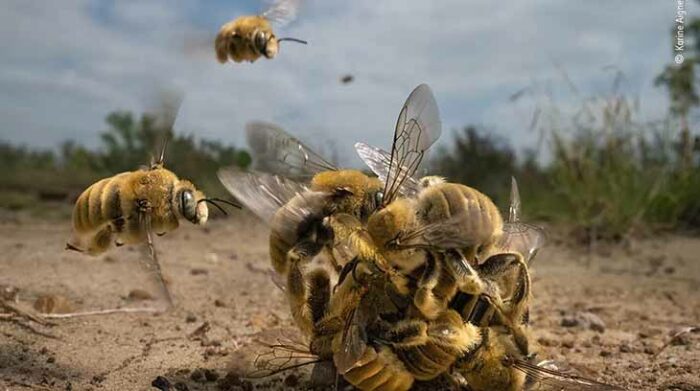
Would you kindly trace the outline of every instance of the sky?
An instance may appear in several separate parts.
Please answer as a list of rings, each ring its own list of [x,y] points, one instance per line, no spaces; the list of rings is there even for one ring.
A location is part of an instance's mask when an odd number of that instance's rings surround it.
[[[535,146],[538,136],[528,127],[539,98],[533,95],[513,103],[509,98],[522,88],[538,86],[552,93],[560,107],[575,107],[580,97],[609,93],[616,68],[624,73],[623,92],[640,99],[639,120],[653,120],[665,115],[669,103],[664,90],[653,86],[653,79],[672,58],[670,33],[676,14],[676,1],[651,0],[524,0],[513,2],[462,0],[419,1],[401,0],[305,0],[295,22],[276,31],[278,36],[292,36],[310,41],[307,46],[284,42],[276,59],[238,64],[219,65],[210,44],[221,25],[236,16],[262,12],[266,3],[256,1],[133,0],[1,0],[0,31],[0,141],[52,149],[68,138],[92,147],[99,145],[99,133],[105,130],[104,116],[115,110],[129,110],[139,113],[152,108],[160,90],[178,90],[185,94],[175,131],[244,146],[244,124],[253,120],[270,120],[322,150],[333,144],[344,163],[356,164],[352,146],[357,140],[388,148],[398,112],[411,90],[420,83],[428,83],[434,91],[443,122],[442,145],[448,145],[456,129],[472,123],[490,130],[517,149]],[[338,80],[347,73],[356,77],[351,84],[343,84]],[[567,77],[577,88],[578,95],[567,88]],[[695,13],[696,2],[688,1],[689,12]]]

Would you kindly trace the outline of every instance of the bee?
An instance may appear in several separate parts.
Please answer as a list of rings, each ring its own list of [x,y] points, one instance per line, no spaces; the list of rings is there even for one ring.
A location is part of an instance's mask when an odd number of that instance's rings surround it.
[[[346,213],[364,221],[375,210],[382,186],[378,179],[372,178],[357,170],[340,170],[300,141],[275,125],[257,122],[247,125],[248,142],[256,159],[254,168],[278,173],[274,174],[258,171],[245,172],[235,169],[222,169],[219,173],[220,180],[229,191],[256,215],[268,223],[270,227],[269,245],[271,262],[275,271],[286,278],[286,292],[295,321],[306,335],[311,335],[318,314],[324,312],[315,307],[326,303],[316,303],[317,291],[327,289],[334,281],[345,262],[338,259],[337,243],[332,232],[323,221],[327,216],[337,213]]]
[[[241,16],[223,25],[215,39],[214,45],[217,59],[221,63],[225,63],[230,60],[238,63],[244,61],[254,62],[262,56],[269,59],[274,58],[279,50],[279,43],[283,41],[290,41],[304,44],[308,42],[298,39],[289,37],[277,38],[272,29],[272,22],[280,26],[290,22],[295,19],[301,0],[275,0],[266,11],[259,15]]]
[[[153,234],[162,235],[177,228],[181,218],[197,225],[205,224],[209,215],[207,202],[225,212],[217,202],[239,207],[232,202],[216,198],[208,198],[189,181],[178,178],[176,174],[164,167],[165,143],[158,159],[152,162],[149,167],[134,171],[121,173],[98,181],[87,188],[78,198],[74,206],[72,216],[72,236],[66,245],[66,249],[86,253],[90,255],[98,255],[109,249],[112,244],[118,245],[147,243],[151,258],[149,267],[155,268],[170,305],[171,299],[163,281],[153,241]],[[169,128],[174,121],[175,115],[169,118]]]
[[[486,327],[481,329],[481,342],[478,348],[460,357],[455,363],[452,369],[452,374],[457,373],[467,381],[470,390],[478,391],[499,390],[517,391],[522,390],[601,391],[625,390],[617,386],[603,383],[574,374],[560,371],[555,367],[554,368],[545,361],[536,364],[532,363],[534,356],[523,356],[513,342],[507,330],[499,327]]]

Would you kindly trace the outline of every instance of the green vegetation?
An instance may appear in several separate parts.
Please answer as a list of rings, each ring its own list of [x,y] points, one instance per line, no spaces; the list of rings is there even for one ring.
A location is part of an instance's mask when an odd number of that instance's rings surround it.
[[[480,189],[494,198],[497,203],[506,208],[510,174],[519,179],[525,214],[531,219],[544,220],[571,225],[583,240],[604,239],[620,240],[635,232],[663,228],[700,229],[700,137],[693,136],[689,119],[691,111],[700,104],[697,84],[700,61],[700,18],[690,18],[685,27],[685,49],[682,63],[670,62],[654,80],[655,85],[667,91],[670,103],[668,119],[658,122],[639,122],[635,101],[617,92],[623,73],[616,74],[611,95],[582,100],[577,110],[567,115],[552,102],[557,100],[549,96],[536,110],[532,126],[546,141],[546,163],[539,165],[536,153],[525,153],[525,159],[515,160],[513,150],[506,144],[483,131],[470,126],[456,137],[454,145],[440,154],[433,162],[433,170],[437,173]],[[677,43],[677,26],[674,25],[670,35],[673,49]],[[512,97],[518,99],[533,89],[525,89]],[[576,96],[581,95],[567,77],[566,84],[573,88]],[[679,53],[672,51],[671,60]]]
[[[582,103],[579,111],[567,117],[555,108],[541,111],[535,127],[546,137],[550,157],[544,165],[538,164],[533,153],[529,153],[518,162],[510,146],[494,137],[473,127],[464,129],[450,149],[442,151],[433,162],[433,169],[436,173],[477,188],[492,196],[499,206],[506,208],[510,176],[514,175],[519,181],[525,214],[531,219],[543,220],[570,225],[583,240],[600,239],[621,240],[636,231],[663,228],[700,228],[700,175],[696,149],[692,150],[688,166],[682,141],[676,141],[666,130],[674,127],[671,120],[660,123],[637,123],[634,103],[617,93],[608,97],[591,99]]]

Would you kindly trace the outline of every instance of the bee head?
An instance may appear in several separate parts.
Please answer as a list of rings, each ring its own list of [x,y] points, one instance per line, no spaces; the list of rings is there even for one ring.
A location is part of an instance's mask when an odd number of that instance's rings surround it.
[[[255,48],[258,52],[264,56],[269,59],[273,58],[277,54],[279,46],[278,47],[278,42],[275,36],[271,31],[261,30],[257,30],[254,35],[254,44]]]
[[[207,221],[209,212],[206,203],[201,201],[205,200],[203,193],[195,189],[193,185],[186,181],[182,181],[175,196],[175,203],[178,214],[183,218],[194,224],[203,224]]]

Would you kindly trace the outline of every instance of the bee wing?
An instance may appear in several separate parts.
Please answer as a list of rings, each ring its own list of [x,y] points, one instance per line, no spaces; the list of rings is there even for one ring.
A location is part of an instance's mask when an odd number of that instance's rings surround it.
[[[540,227],[525,223],[518,222],[514,223],[505,223],[503,228],[504,232],[497,245],[498,249],[504,252],[515,252],[520,253],[528,264],[534,259],[539,249],[543,247],[546,241],[546,236],[544,230]]]
[[[483,211],[477,201],[468,201],[463,211],[449,218],[433,223],[423,225],[411,230],[402,232],[391,244],[399,248],[428,248],[444,250],[449,249],[457,249],[474,246],[483,243],[494,229],[492,219],[483,219]]]
[[[463,229],[463,221],[458,218],[453,218],[436,223],[427,224],[413,230],[403,232],[392,242],[388,244],[398,249],[420,248],[427,249],[454,249],[468,247],[479,243],[474,239],[464,234]]]
[[[275,329],[271,330],[266,330],[256,334],[254,341],[264,349],[258,349],[258,352],[253,363],[254,369],[245,375],[249,378],[265,378],[286,371],[317,363],[323,361],[309,351],[309,346],[298,334],[298,330],[286,329]]]
[[[504,233],[497,246],[500,250],[508,252],[514,251],[520,253],[528,264],[534,258],[538,250],[545,244],[546,236],[543,229],[533,225],[520,222],[521,204],[518,185],[516,179],[512,176],[511,187],[511,191],[508,220],[504,225]]]
[[[269,6],[262,14],[263,17],[281,27],[291,22],[296,19],[298,11],[301,5],[301,0],[274,0],[269,2]]]
[[[548,390],[571,391],[602,391],[625,390],[622,388],[579,376],[571,372],[564,372],[560,371],[554,366],[543,363],[536,365],[528,363],[522,360],[512,360],[511,365],[515,368],[527,374],[529,387],[525,389],[532,390]]]
[[[166,299],[167,309],[171,308],[173,305],[172,297],[166,282],[163,276],[160,263],[158,259],[157,252],[153,240],[153,235],[151,217],[150,213],[145,212],[143,213],[139,213],[139,222],[144,228],[146,236],[146,244],[149,250],[149,257],[147,257],[145,262],[146,266],[156,277],[158,284]]]
[[[387,183],[387,179],[389,175],[389,168],[391,165],[391,153],[384,150],[364,143],[358,142],[355,146],[356,151],[360,157],[365,163],[379,178],[383,183]],[[415,196],[420,189],[420,187],[418,179],[409,175],[399,189],[399,193],[404,196],[411,197]]]
[[[270,123],[257,121],[246,124],[247,141],[254,156],[254,169],[301,180],[307,180],[317,173],[323,171],[336,170],[336,167],[296,138],[286,132],[278,126]]]
[[[386,205],[392,201],[400,191],[404,183],[415,174],[423,161],[426,151],[439,137],[441,133],[441,124],[438,107],[430,87],[425,84],[421,84],[413,90],[407,99],[397,119],[386,177],[383,204]]]
[[[341,350],[334,354],[334,362],[339,373],[344,374],[356,366],[363,357],[367,348],[367,337],[365,331],[364,325],[360,320],[360,312],[355,308],[350,311],[345,323],[342,336]]]
[[[306,186],[290,179],[271,174],[243,171],[237,168],[225,168],[218,171],[218,177],[226,189],[257,216],[268,223],[272,220],[275,212],[295,196],[304,194],[308,190]],[[301,208],[291,211],[301,218],[309,213]]]
[[[282,275],[270,269],[267,273],[270,277],[270,278],[273,283],[278,289],[284,293],[287,291],[286,280]]]

